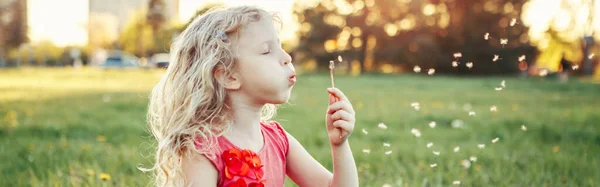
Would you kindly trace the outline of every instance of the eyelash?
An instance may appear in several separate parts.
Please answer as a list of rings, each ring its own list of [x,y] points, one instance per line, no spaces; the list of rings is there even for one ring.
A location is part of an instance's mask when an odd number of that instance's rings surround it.
[[[264,55],[269,54],[271,51],[271,49],[268,49],[268,51],[264,53],[261,53]]]

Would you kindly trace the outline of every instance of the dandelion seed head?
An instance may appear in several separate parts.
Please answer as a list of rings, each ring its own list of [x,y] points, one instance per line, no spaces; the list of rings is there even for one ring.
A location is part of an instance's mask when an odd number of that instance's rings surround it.
[[[471,162],[476,162],[477,161],[477,157],[475,156],[470,156],[469,159]]]
[[[460,147],[458,146],[453,149],[454,152],[458,152],[460,149]]]
[[[469,168],[471,166],[471,162],[468,160],[461,160],[460,165],[464,167],[465,168]]]
[[[386,151],[385,153],[386,155],[390,155],[392,153],[391,149],[390,151]]]
[[[362,152],[364,153],[368,153],[366,154],[370,153],[370,149],[363,149]]]
[[[495,112],[497,111],[497,107],[494,105],[493,105],[490,107],[490,111]]]
[[[477,114],[473,111],[469,111],[468,114],[470,116],[474,116]]]
[[[387,129],[387,126],[383,123],[379,123],[378,126],[378,128],[386,130],[384,129]]]
[[[506,86],[506,81],[504,80],[501,81],[501,85],[504,89]]]
[[[500,91],[504,89],[501,87],[496,87],[495,89],[496,91]]]
[[[333,70],[335,67],[334,61],[330,61],[329,68],[331,70]]]
[[[383,186],[381,187],[393,187],[389,184],[383,184]]]
[[[480,149],[481,149],[485,148],[485,144],[478,144],[477,148],[478,147]]]
[[[383,143],[383,146],[385,147],[389,147],[392,146],[388,143]]]
[[[427,148],[429,148],[433,146],[433,144],[434,143],[431,142],[427,143],[426,147],[427,145]]]
[[[438,151],[433,151],[432,153],[437,156],[441,155],[440,154],[440,152]]]
[[[434,164],[430,164],[431,169],[432,168],[437,167],[437,163],[432,163]]]
[[[451,126],[454,128],[460,128],[464,127],[464,122],[462,120],[458,119],[455,120],[454,119],[451,123]]]
[[[522,131],[527,131],[527,127],[524,125],[522,125],[521,128]]]
[[[454,186],[455,185],[460,185],[461,183],[462,182],[457,180],[452,182]]]

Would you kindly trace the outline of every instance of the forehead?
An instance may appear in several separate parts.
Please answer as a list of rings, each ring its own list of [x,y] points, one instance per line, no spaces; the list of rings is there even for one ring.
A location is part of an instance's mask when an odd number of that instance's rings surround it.
[[[268,40],[275,40],[277,37],[277,32],[273,22],[271,16],[267,15],[262,15],[259,21],[253,21],[242,27],[239,33],[238,44],[241,47],[255,47],[260,44]]]

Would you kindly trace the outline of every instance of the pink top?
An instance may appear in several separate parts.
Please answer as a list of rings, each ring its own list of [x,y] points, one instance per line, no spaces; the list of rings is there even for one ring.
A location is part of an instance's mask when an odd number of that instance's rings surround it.
[[[234,148],[239,150],[243,150],[236,146],[223,136],[217,137],[217,145],[213,152],[216,158],[212,159],[208,158],[219,173],[218,182],[218,187],[239,186],[247,186],[245,185],[236,185],[236,182],[241,178],[251,187],[250,183],[263,181],[264,186],[271,187],[280,187],[284,186],[286,174],[286,156],[289,149],[289,145],[286,133],[285,131],[278,122],[269,122],[260,124],[262,134],[264,138],[264,146],[256,155],[259,157],[262,167],[255,169],[262,170],[263,174],[258,174],[263,176],[260,180],[255,174],[255,170],[250,169],[246,176],[235,175],[235,171],[231,168],[235,168],[232,163],[227,164],[224,159],[231,157],[231,155],[224,155],[223,152]],[[226,172],[226,166],[230,168]],[[251,168],[253,164],[249,164]]]

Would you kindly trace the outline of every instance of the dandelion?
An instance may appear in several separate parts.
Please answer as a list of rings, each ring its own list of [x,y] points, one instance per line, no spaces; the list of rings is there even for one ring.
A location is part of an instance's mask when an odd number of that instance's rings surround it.
[[[574,65],[573,64],[572,69],[575,70],[579,69],[579,65]]]
[[[343,60],[341,56],[342,55],[338,55],[337,59],[338,59],[339,62],[342,62]]]
[[[437,167],[437,163],[432,163],[434,164],[430,164],[431,169],[432,168]]]
[[[489,35],[491,34],[487,33],[484,35],[484,39],[487,40],[489,39]]]
[[[452,63],[452,67],[458,67],[458,62],[457,61],[453,61]]]
[[[370,149],[363,149],[362,152],[364,153],[368,153],[366,154],[370,153]]]
[[[506,45],[508,43],[508,39],[504,38],[501,38],[500,41],[501,46],[502,45]]]
[[[421,72],[421,68],[418,66],[414,66],[413,71],[417,73]]]
[[[523,61],[527,58],[526,57],[525,55],[521,55],[518,59],[519,61]]]
[[[499,60],[499,55],[494,55],[494,59],[493,57],[492,61],[495,62]]]
[[[458,146],[453,149],[454,152],[458,152],[460,149],[460,147]]]
[[[470,156],[469,159],[471,162],[476,162],[477,161],[477,157],[475,156]]]
[[[517,23],[517,19],[515,18],[513,18],[510,23],[510,25],[511,27],[515,25]]]
[[[99,178],[104,181],[107,181],[111,179],[111,176],[109,174],[105,173],[101,173],[100,175],[99,173]]]
[[[468,114],[470,116],[474,116],[477,114],[473,111],[469,111]]]
[[[383,146],[385,147],[389,147],[392,146],[388,143],[383,143]]]
[[[506,83],[505,80],[503,80],[501,81],[501,85],[504,89],[506,87]]]
[[[496,87],[495,89],[496,91],[500,91],[504,89],[501,87]]]
[[[419,111],[420,107],[420,104],[417,102],[413,102],[415,103],[411,103],[411,108],[412,106],[415,110]]]
[[[435,128],[436,124],[436,123],[437,122],[433,121],[429,123],[429,127],[431,128]]]
[[[560,147],[557,145],[552,147],[552,152],[556,153],[560,151]]]
[[[95,174],[95,172],[91,169],[87,169],[87,174],[91,176],[94,176]]]
[[[385,153],[386,155],[390,155],[392,153],[391,149],[390,151],[386,151]]]
[[[494,105],[493,104],[490,108],[491,113],[492,112],[496,112],[497,111],[497,107]]]
[[[469,168],[471,165],[470,161],[468,160],[461,160],[461,161],[460,165],[464,167],[465,168]]]
[[[473,62],[467,62],[466,64],[466,68],[467,66],[470,70],[473,66]]]
[[[437,156],[441,155],[440,154],[440,152],[438,151],[433,151],[433,154]]]
[[[108,139],[104,136],[100,135],[98,136],[97,137],[97,141],[102,142],[104,142]]]
[[[391,187],[391,185],[389,184],[383,184],[383,186],[381,187]]]
[[[367,130],[363,128],[362,131],[363,134],[368,135],[368,131]]]
[[[592,59],[595,55],[594,53],[590,53],[592,54],[588,55],[588,59]]]
[[[485,144],[478,144],[477,148],[478,147],[480,149],[481,149],[485,148]]]
[[[379,123],[378,126],[378,128],[386,130],[384,129],[387,129],[387,126],[383,123]]]
[[[527,131],[527,127],[524,125],[522,125],[521,128],[522,131]]]
[[[461,183],[461,181],[456,180],[452,182],[454,185],[460,185]]]
[[[458,52],[459,53],[455,53],[452,55],[456,58],[458,58],[462,57],[462,53]]]
[[[433,75],[435,73],[435,69],[431,68],[428,70],[428,75]]]
[[[539,75],[542,76],[547,76],[548,72],[549,71],[545,69],[541,69],[543,70],[540,70]]]
[[[499,141],[499,137],[497,137],[493,139],[492,142],[493,143],[495,143]]]
[[[428,148],[429,148],[433,146],[433,144],[434,143],[430,142],[426,145],[427,147]]]

